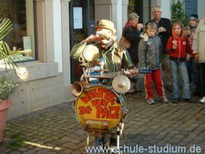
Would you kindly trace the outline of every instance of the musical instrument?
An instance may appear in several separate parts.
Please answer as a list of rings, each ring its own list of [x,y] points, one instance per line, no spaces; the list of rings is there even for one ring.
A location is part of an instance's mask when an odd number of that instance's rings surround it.
[[[88,62],[90,62],[97,61],[97,60],[99,57],[99,50],[95,45],[91,44],[89,45],[87,45],[84,50],[82,54],[84,59]]]
[[[131,86],[130,80],[128,79],[129,78],[123,75],[119,75],[115,77],[112,82],[112,86],[115,91],[121,94],[124,94],[130,90]]]
[[[91,86],[87,88],[85,88],[81,94],[80,94],[75,102],[76,116],[79,122],[84,128],[86,131],[91,132],[96,131],[103,132],[107,132],[111,130],[117,126],[120,122],[122,119],[123,112],[121,103],[117,101],[117,96],[109,87],[97,85],[95,86]]]
[[[133,77],[132,73],[127,70],[128,75],[122,71],[116,72],[107,72],[108,70],[104,68],[106,60],[100,56],[98,48],[94,45],[87,45],[83,51],[82,56],[82,64],[80,65],[83,70],[83,73],[79,82],[73,82],[71,92],[76,97],[76,101],[74,103],[76,117],[78,121],[86,131],[93,134],[96,139],[103,138],[104,134],[112,132],[113,130],[117,131],[118,140],[118,147],[119,145],[119,136],[122,132],[124,124],[123,121],[126,116],[128,112],[127,106],[123,95],[130,90],[131,86],[130,80],[127,76]]]
[[[138,72],[142,74],[148,74],[152,73],[152,69],[151,69],[148,67],[143,67],[139,69]]]

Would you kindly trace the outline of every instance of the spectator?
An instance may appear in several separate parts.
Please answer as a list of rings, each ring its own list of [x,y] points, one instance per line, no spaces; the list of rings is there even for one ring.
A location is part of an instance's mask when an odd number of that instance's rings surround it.
[[[200,89],[201,95],[203,95],[202,99],[199,100],[199,102],[205,104],[205,18],[200,19],[200,20],[196,29],[193,41],[192,50],[193,48],[193,53],[195,54],[195,58],[198,60],[199,64],[199,68],[200,82]]]
[[[127,49],[130,55],[132,61],[135,66],[137,67],[138,63],[138,46],[140,39],[141,29],[143,28],[143,24],[139,23],[139,17],[137,13],[130,13],[128,17],[128,20],[123,29],[122,36],[129,42],[130,46],[126,46]],[[131,89],[129,92],[130,93],[137,91],[138,87],[137,86],[137,77],[135,77],[131,79],[132,84]],[[122,42],[121,43],[122,39],[120,42],[120,46]]]
[[[157,25],[153,22],[149,22],[147,25],[145,34],[141,36],[143,37],[142,38],[139,44],[139,64],[140,68],[147,68],[147,67],[151,69],[151,73],[145,74],[145,87],[147,103],[150,104],[155,104],[155,102],[153,98],[154,96],[152,88],[152,84],[151,82],[153,81],[156,87],[157,92],[160,98],[160,101],[164,101],[162,102],[167,103],[169,102],[165,94],[162,80],[161,76],[160,67],[161,59],[160,61],[162,50],[162,43],[160,38],[156,34],[157,29]]]
[[[198,61],[194,58],[194,56],[189,55],[191,54],[187,54],[187,67],[188,71],[189,79],[190,84],[193,84],[193,90],[194,88],[193,95],[195,96],[199,96],[200,94],[200,90],[199,90],[200,85],[199,76],[199,65]],[[198,16],[197,14],[193,14],[189,16],[189,22],[188,20],[189,25],[186,28],[185,37],[186,35],[189,39],[191,47],[192,46],[193,38],[198,22]]]
[[[150,21],[152,21],[156,23],[158,28],[157,31],[158,34],[161,39],[163,48],[162,57],[162,69],[164,73],[166,80],[166,86],[167,90],[172,91],[172,82],[171,71],[169,59],[169,55],[166,52],[166,47],[168,39],[171,35],[171,22],[170,20],[166,18],[162,18],[161,15],[162,15],[162,11],[160,7],[158,6],[154,7],[153,6],[152,13],[154,18]]]
[[[186,60],[187,53],[192,54],[192,52],[189,40],[188,39],[188,38],[183,36],[183,25],[180,23],[175,23],[172,28],[172,36],[170,37],[168,41],[166,50],[170,56],[170,60],[172,72],[173,82],[173,102],[176,103],[181,100],[180,99],[179,87],[178,83],[179,75],[180,74],[183,81],[183,101],[185,102],[189,102],[191,97],[190,92],[189,78],[188,75],[186,64],[185,62]]]

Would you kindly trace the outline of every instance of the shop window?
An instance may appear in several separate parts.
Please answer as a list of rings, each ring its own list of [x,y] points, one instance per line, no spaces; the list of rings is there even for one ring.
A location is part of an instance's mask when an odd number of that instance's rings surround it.
[[[32,0],[1,0],[0,3],[0,17],[8,18],[12,21],[13,27],[12,31],[7,35],[4,39],[8,44],[11,50],[16,50],[25,51],[22,54],[17,56],[13,57],[15,61],[25,61],[34,60],[36,57],[34,50],[35,52],[35,43],[34,22],[34,1]]]

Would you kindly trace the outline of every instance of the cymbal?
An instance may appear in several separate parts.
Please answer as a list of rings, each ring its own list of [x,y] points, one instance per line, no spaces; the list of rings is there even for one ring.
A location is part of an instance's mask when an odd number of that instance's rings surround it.
[[[115,91],[121,94],[123,94],[129,91],[131,87],[131,84],[129,79],[127,79],[129,78],[123,75],[119,75],[115,77],[112,82],[112,86]]]

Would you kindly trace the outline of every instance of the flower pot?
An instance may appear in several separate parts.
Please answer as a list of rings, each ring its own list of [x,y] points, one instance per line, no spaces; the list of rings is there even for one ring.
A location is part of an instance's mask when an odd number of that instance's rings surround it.
[[[4,99],[6,100],[2,100],[0,103],[0,141],[1,143],[3,139],[3,135],[6,124],[7,114],[8,110],[11,105],[12,104],[10,99]]]

